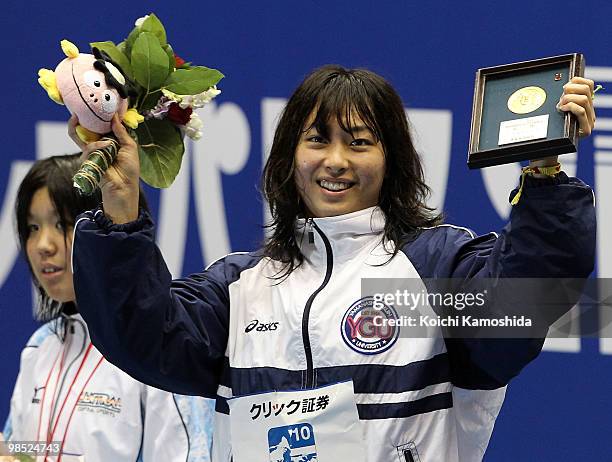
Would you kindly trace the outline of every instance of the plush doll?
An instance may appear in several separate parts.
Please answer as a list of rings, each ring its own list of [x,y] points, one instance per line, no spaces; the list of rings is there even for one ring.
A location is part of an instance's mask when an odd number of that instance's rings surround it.
[[[120,68],[110,58],[107,54],[93,46],[93,54],[80,53],[77,47],[67,40],[61,40],[61,47],[66,56],[53,71],[43,68],[38,71],[40,85],[45,89],[52,100],[59,104],[65,105],[71,114],[75,114],[79,121],[75,131],[84,142],[89,143],[100,139],[111,131],[111,120],[116,112],[128,127],[135,129],[145,119],[134,108],[128,109],[129,97],[135,95],[130,83]],[[92,152],[73,179],[75,188],[84,194],[92,194],[105,171],[113,162],[119,147],[117,142],[112,135],[103,138],[113,143],[108,147]]]
[[[53,71],[40,68],[38,81],[53,101],[66,106],[70,113],[78,117],[77,135],[86,143],[101,139],[113,141],[111,145],[91,153],[74,178],[75,187],[83,194],[93,194],[105,171],[113,162],[119,147],[111,133],[111,121],[115,113],[119,116],[138,145],[141,167],[141,178],[152,187],[169,187],[179,171],[185,148],[184,135],[196,140],[201,137],[202,123],[195,110],[204,106],[221,92],[215,86],[224,76],[218,70],[190,64],[176,55],[167,40],[165,28],[157,17],[152,13],[137,20],[135,26],[126,39],[116,45],[110,41],[90,43],[93,54],[80,53],[73,43],[63,39],[60,46],[66,56]]]
[[[77,132],[80,138],[86,142],[95,141],[111,131],[110,121],[116,112],[129,127],[136,128],[144,118],[133,108],[128,111],[129,84],[121,69],[104,53],[94,47],[93,54],[80,53],[77,47],[67,40],[62,40],[61,47],[67,57],[59,63],[54,71],[40,68],[38,81],[47,92],[50,98],[57,103],[66,105],[71,114],[76,114],[79,121]]]

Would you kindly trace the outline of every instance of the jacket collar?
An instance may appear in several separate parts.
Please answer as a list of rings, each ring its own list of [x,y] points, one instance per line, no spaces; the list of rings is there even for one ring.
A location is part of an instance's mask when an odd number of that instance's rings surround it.
[[[89,340],[89,335],[88,328],[82,316],[78,313],[74,313],[69,315],[61,315],[64,317],[68,331],[68,335],[73,336],[77,336],[80,338],[84,337]]]
[[[316,266],[326,265],[327,255],[324,238],[328,241],[331,246],[334,262],[340,262],[345,261],[370,244],[378,243],[382,238],[385,222],[384,212],[377,206],[342,215],[330,217],[306,219],[302,218],[296,221],[296,240],[300,250],[308,262]]]

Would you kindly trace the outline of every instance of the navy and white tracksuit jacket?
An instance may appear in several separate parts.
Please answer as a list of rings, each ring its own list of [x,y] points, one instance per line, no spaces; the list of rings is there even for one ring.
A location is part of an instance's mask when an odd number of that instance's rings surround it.
[[[539,353],[544,339],[483,339],[401,338],[378,354],[362,354],[342,335],[346,311],[361,298],[361,278],[427,278],[586,277],[593,269],[595,247],[595,214],[592,190],[582,182],[562,174],[554,179],[538,180],[526,177],[524,193],[501,234],[477,236],[467,229],[446,225],[420,230],[392,259],[381,243],[385,218],[377,207],[339,216],[313,219],[308,225],[314,239],[303,238],[300,245],[306,261],[282,281],[274,280],[281,266],[258,253],[230,254],[195,275],[173,281],[154,240],[154,228],[150,217],[143,213],[136,222],[114,226],[99,209],[82,215],[75,227],[73,259],[77,304],[90,328],[93,341],[107,359],[145,383],[179,393],[216,397],[217,416],[213,446],[214,461],[230,461],[231,455],[227,398],[254,393],[312,387],[352,379],[369,462],[407,460],[397,448],[411,443],[421,461],[478,461],[484,454],[508,381]]]

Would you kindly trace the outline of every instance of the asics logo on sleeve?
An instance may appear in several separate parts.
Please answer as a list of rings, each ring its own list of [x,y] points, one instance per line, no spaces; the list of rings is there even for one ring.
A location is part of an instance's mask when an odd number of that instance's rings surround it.
[[[254,330],[258,332],[274,331],[278,329],[279,322],[273,322],[267,323],[259,322],[259,320],[255,319],[248,324],[245,329],[245,333],[248,333]]]

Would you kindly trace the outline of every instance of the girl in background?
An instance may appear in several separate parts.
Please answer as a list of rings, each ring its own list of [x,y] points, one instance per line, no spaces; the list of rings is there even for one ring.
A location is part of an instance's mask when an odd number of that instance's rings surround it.
[[[21,356],[20,370],[12,397],[9,417],[3,430],[6,441],[55,442],[50,451],[41,453],[36,460],[104,462],[113,461],[208,461],[212,429],[211,402],[202,398],[172,394],[140,383],[108,362],[92,344],[87,327],[76,307],[71,264],[71,251],[75,218],[79,213],[96,207],[100,200],[100,194],[80,197],[72,186],[72,177],[80,165],[79,154],[44,159],[35,163],[20,185],[15,208],[19,240],[29,266],[38,297],[35,307],[35,319],[46,323],[35,332],[26,345]],[[147,208],[141,193],[140,205]]]

